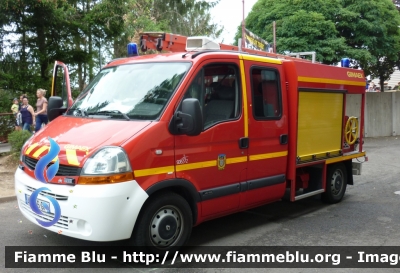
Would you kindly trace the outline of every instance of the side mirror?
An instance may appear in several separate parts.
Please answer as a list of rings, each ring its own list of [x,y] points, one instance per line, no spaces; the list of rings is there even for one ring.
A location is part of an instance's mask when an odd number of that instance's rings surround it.
[[[182,101],[182,111],[177,111],[174,115],[169,125],[169,131],[173,134],[177,135],[181,134],[185,134],[189,136],[194,136],[198,135],[202,132],[203,128],[203,119],[199,101],[197,99],[189,98]]]
[[[63,107],[63,101],[61,97],[55,96],[53,96],[49,98],[47,112],[48,117],[49,121],[52,121],[53,120],[64,113],[67,109],[66,107]]]

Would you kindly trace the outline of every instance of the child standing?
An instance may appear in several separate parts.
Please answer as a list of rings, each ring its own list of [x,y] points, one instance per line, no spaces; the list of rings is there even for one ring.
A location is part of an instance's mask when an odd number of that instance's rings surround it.
[[[15,130],[20,130],[19,117],[18,119],[19,109],[19,103],[17,98],[14,98],[13,101],[13,105],[11,106],[11,110],[14,116],[15,122]]]

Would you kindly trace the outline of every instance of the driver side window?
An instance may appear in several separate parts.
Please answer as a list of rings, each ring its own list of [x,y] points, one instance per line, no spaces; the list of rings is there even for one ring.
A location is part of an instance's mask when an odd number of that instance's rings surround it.
[[[219,123],[238,118],[240,113],[240,83],[238,75],[239,75],[236,65],[230,64],[212,64],[204,67],[196,76],[191,83],[184,96],[184,99],[189,98],[194,98],[199,100],[203,116],[204,124],[204,129],[208,129],[214,125]]]

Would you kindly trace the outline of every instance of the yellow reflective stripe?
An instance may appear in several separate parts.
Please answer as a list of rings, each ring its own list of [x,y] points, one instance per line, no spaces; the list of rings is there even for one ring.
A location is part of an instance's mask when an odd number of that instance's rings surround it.
[[[76,154],[76,150],[68,149],[66,149],[66,155],[68,163],[68,164],[73,165],[79,166],[79,162]]]
[[[25,154],[28,155],[29,155],[32,150],[36,148],[39,144],[37,143],[32,144],[26,151]]]
[[[174,171],[174,166],[166,166],[164,167],[154,168],[139,170],[134,171],[134,176],[137,177],[147,176],[152,175],[168,173],[173,173]]]
[[[49,148],[48,146],[44,146],[40,148],[32,155],[32,157],[37,158],[44,152],[50,149]],[[30,152],[40,144],[36,143],[32,145],[27,149],[27,150],[25,154],[28,155],[29,155]],[[51,161],[54,162],[58,159],[58,156],[57,156]]]
[[[244,62],[241,58],[240,62],[240,66],[242,81],[242,89],[244,109],[244,137],[248,137],[248,110],[247,97],[246,82],[244,64]],[[242,54],[241,56],[240,54],[239,56],[243,58]]]
[[[45,151],[49,150],[49,147],[45,146],[43,146],[39,148],[33,155],[34,158],[38,158],[40,154],[41,154]]]
[[[195,169],[210,167],[217,166],[217,160],[212,160],[210,161],[206,161],[194,163],[178,165],[176,165],[176,171],[181,171]]]
[[[147,176],[152,175],[168,173],[170,173],[174,172],[174,166],[164,166],[166,167],[152,168],[139,170],[135,170],[134,173],[135,177]],[[196,169],[204,168],[213,167],[217,166],[217,160],[212,160],[210,161],[206,161],[194,163],[178,165],[176,165],[176,171],[180,171]],[[233,164],[237,163],[246,162],[247,160],[247,156],[241,156],[243,157],[238,157],[226,159],[226,164]]]
[[[328,78],[319,78],[307,77],[303,77],[299,76],[298,79],[299,82],[310,82],[319,83],[338,84],[342,84],[358,86],[365,86],[365,81],[361,82],[357,81],[341,80],[332,79]]]
[[[326,164],[330,164],[343,161],[360,157],[365,156],[366,153],[364,152],[360,152],[362,153],[357,153],[349,155],[337,157],[325,160]]]
[[[270,153],[261,154],[251,155],[249,156],[249,160],[252,161],[266,159],[280,157],[286,156],[288,155],[288,151],[284,151],[280,152]]]
[[[242,156],[244,157],[227,158],[226,160],[226,164],[233,164],[237,163],[246,162],[247,160],[247,156]]]
[[[278,64],[282,64],[282,61],[278,59],[275,59],[261,56],[247,55],[240,55],[244,60],[255,61],[267,63]]]

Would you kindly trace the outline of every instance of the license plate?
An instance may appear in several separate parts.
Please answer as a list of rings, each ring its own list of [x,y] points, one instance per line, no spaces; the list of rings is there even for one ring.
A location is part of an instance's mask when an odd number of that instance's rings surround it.
[[[46,213],[50,213],[50,203],[47,201],[36,199],[36,203],[38,207],[41,211]],[[28,206],[29,204],[30,195],[25,194],[25,202]]]

